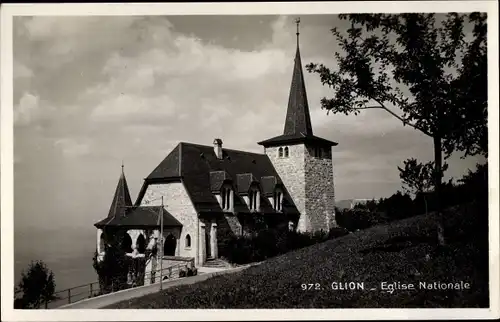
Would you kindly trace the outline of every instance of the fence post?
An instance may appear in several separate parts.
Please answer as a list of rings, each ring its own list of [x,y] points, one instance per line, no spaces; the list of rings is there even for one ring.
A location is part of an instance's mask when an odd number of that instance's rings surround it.
[[[68,302],[70,305],[71,301],[71,291],[70,293],[71,289],[68,289]]]
[[[89,298],[91,298],[93,294],[93,290],[92,283],[90,283],[90,291]]]

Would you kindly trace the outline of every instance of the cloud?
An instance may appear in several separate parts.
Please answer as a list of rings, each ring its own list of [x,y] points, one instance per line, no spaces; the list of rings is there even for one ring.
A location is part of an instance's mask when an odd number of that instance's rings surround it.
[[[140,124],[141,122],[147,122],[151,119],[168,117],[176,114],[176,106],[174,101],[167,95],[160,95],[152,98],[148,98],[135,95],[114,95],[106,99],[93,110],[91,114],[91,120],[113,122],[122,122],[126,120],[130,121],[133,120]]]
[[[54,144],[55,147],[59,147],[62,151],[63,155],[66,157],[77,157],[87,155],[91,152],[90,145],[88,142],[79,142],[73,139],[69,138],[62,138],[55,141]]]
[[[39,17],[15,17],[14,34],[15,78],[14,85],[16,128],[16,157],[23,162],[16,170],[16,193],[36,201],[37,207],[61,219],[69,212],[84,225],[92,226],[90,221],[99,219],[105,213],[116,185],[122,159],[126,160],[126,171],[132,196],[137,193],[144,177],[148,175],[179,141],[211,145],[213,138],[221,137],[226,148],[263,152],[256,142],[282,134],[288,100],[296,43],[295,27],[291,17],[245,17],[247,24],[239,25],[238,31],[226,32],[228,17],[151,17],[131,16],[95,17]],[[415,156],[423,159],[432,157],[432,149],[425,138],[412,129],[404,127],[384,111],[371,110],[358,116],[328,115],[320,107],[320,98],[334,95],[329,88],[322,86],[318,77],[304,70],[312,121],[315,134],[340,143],[334,150],[337,198],[360,198],[390,194],[400,186],[396,165],[408,157]],[[333,55],[336,45],[329,29],[340,22],[333,16],[303,17],[300,40],[303,65],[312,61],[334,66]],[[28,221],[33,210],[26,205],[16,205],[16,211],[24,212]],[[44,205],[45,200],[61,200],[54,209]],[[52,191],[39,192],[45,186],[53,186]],[[74,203],[84,205],[75,211]],[[31,177],[39,178],[34,184]],[[254,28],[246,27],[253,22]]]
[[[14,60],[14,65],[13,69],[14,79],[19,80],[17,79],[29,78],[33,77],[33,71],[30,69],[25,65],[16,60]]]
[[[20,125],[29,125],[40,113],[39,101],[39,97],[30,93],[25,93],[21,98],[19,102],[14,108],[14,120],[15,124]]]

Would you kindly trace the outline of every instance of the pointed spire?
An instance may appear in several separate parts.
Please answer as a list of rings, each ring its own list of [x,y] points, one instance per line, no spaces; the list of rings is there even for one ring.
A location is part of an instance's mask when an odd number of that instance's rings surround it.
[[[299,18],[295,20],[297,27],[297,45],[294,68],[292,78],[287,112],[284,129],[284,135],[297,135],[312,136],[313,134],[306,92],[299,47],[299,26],[300,20]]]
[[[132,206],[132,202],[124,172],[124,166],[122,161],[122,169],[120,177],[117,185],[112,203],[109,211],[108,218],[118,216],[125,215],[126,207]]]

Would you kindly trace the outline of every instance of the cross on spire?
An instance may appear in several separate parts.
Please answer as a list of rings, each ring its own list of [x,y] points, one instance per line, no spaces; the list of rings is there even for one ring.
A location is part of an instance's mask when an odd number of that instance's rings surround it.
[[[299,31],[300,17],[299,17],[295,19],[295,22],[297,26],[296,37],[297,35],[297,48],[299,45],[299,36],[300,32]]]

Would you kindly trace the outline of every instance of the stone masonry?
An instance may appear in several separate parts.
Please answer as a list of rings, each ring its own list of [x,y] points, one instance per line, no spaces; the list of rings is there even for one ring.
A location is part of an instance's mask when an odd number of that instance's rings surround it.
[[[180,237],[177,241],[177,245],[176,256],[191,257],[195,258],[195,264],[198,265],[198,217],[196,211],[182,182],[171,182],[173,183],[154,184],[150,184],[147,188],[146,192],[140,203],[141,206],[157,206],[161,205],[161,196],[163,196],[165,209],[170,213],[183,225]],[[191,247],[189,248],[185,245],[187,233],[191,238]]]
[[[335,215],[335,205],[334,182],[333,166],[331,148],[327,152],[322,158],[318,158],[314,157],[314,148],[307,148],[305,155],[305,183],[306,205],[306,214],[310,221],[312,231],[317,231],[322,229],[327,231],[331,228],[336,226]]]
[[[297,224],[297,231],[307,231],[311,232],[318,231],[322,229],[326,231],[335,226],[334,201],[334,190],[333,165],[331,152],[327,154],[322,158],[314,158],[313,153],[314,149],[306,147],[303,143],[294,145],[289,145],[289,157],[279,157],[278,151],[279,147],[268,147],[265,151],[275,167],[301,215]]]
[[[298,210],[301,214],[297,228],[299,231],[306,231],[310,230],[310,225],[306,213],[305,175],[305,147],[302,143],[295,145],[289,145],[289,157],[279,157],[278,147],[268,147],[265,151],[275,168],[292,198]]]

